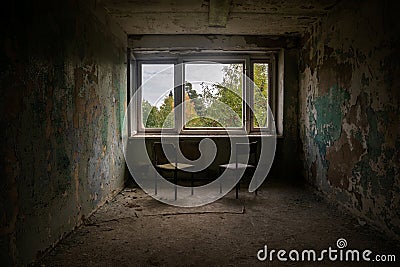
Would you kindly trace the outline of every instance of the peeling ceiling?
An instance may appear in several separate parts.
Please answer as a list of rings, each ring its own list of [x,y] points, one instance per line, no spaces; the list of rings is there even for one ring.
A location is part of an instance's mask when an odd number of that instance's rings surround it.
[[[283,1],[273,0],[267,1],[261,0],[139,0],[99,0],[100,3],[128,35],[145,34],[234,34],[257,35],[299,35],[310,25],[326,14],[340,0],[291,0]]]

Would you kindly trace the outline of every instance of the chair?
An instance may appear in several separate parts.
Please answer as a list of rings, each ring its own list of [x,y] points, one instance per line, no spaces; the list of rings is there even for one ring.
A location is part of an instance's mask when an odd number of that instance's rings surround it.
[[[219,164],[220,170],[223,169],[234,170],[237,178],[239,169],[240,170],[247,169],[254,169],[257,165],[257,142],[255,141],[256,142],[244,143],[236,143],[235,160],[234,162],[226,164],[220,165]],[[241,176],[236,186],[236,199],[238,199],[238,194],[240,187],[240,182]],[[246,156],[247,162],[241,162],[241,161],[240,157],[244,157],[242,156]],[[220,182],[220,193],[222,193],[222,185]],[[250,162],[252,157],[251,157],[253,154],[253,160],[254,161]],[[257,190],[255,192],[257,195]]]
[[[167,171],[173,171],[173,181],[175,185],[175,200],[177,200],[177,189],[178,171],[180,170],[184,171],[194,166],[193,165],[184,163],[178,161],[178,157],[175,145],[171,143],[154,142],[153,147],[154,165],[156,169]],[[155,175],[155,195],[157,195],[157,175]],[[172,155],[171,163],[167,158],[165,154]],[[192,196],[193,194],[193,173],[191,174],[192,188]]]

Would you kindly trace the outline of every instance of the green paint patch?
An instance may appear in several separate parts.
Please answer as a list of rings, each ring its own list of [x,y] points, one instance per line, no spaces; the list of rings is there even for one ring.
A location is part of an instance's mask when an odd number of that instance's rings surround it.
[[[367,192],[368,187],[373,195],[386,194],[393,188],[394,178],[396,175],[396,168],[387,163],[391,162],[396,158],[395,154],[400,147],[400,142],[396,143],[395,148],[386,148],[383,146],[385,139],[385,133],[379,131],[378,126],[379,121],[385,125],[391,122],[387,119],[388,110],[376,112],[370,107],[366,108],[367,119],[369,124],[369,128],[367,140],[367,147],[368,153],[362,157],[361,161],[357,163],[356,167],[353,169],[353,173],[358,173],[364,178],[360,180],[361,185],[365,195]],[[386,166],[383,173],[378,173],[372,168],[371,163],[378,162],[380,157],[383,157]]]
[[[125,114],[125,106],[124,106],[126,99],[126,90],[125,90],[120,86],[121,84],[120,80],[118,79],[118,75],[115,74],[116,78],[112,79],[114,80],[115,96],[116,100],[117,98],[116,115],[116,121],[117,125],[116,127],[117,131],[122,132],[122,127]]]
[[[369,85],[370,82],[368,77],[366,77],[365,73],[363,73],[361,79],[361,85],[364,87],[370,86]]]
[[[317,144],[319,148],[320,153],[325,157],[326,153],[326,148],[332,144],[335,141],[339,139],[341,134],[342,128],[342,122],[343,118],[342,107],[350,98],[349,93],[341,88],[337,85],[333,85],[330,89],[328,94],[319,97],[315,100],[314,105],[316,112],[316,118],[314,118],[313,114],[310,114],[310,121],[315,127],[314,135],[314,139]]]
[[[108,111],[104,111],[103,116],[103,124],[101,134],[102,138],[102,142],[103,146],[105,146],[107,145],[108,133],[108,128],[109,118],[107,112]]]
[[[352,131],[354,138],[361,143],[363,143],[363,136],[361,132],[362,131],[356,131],[354,132]]]
[[[368,107],[366,111],[369,124],[368,143],[368,153],[370,158],[372,158],[377,159],[380,155],[382,152],[382,147],[381,147],[384,141],[384,135],[378,131],[378,119],[377,114],[371,109],[373,108]]]
[[[119,115],[120,116],[119,119],[120,123],[119,125],[120,133],[122,133],[122,126],[123,126],[126,109],[125,103],[127,98],[126,91],[121,88],[119,88],[119,103],[118,107]]]

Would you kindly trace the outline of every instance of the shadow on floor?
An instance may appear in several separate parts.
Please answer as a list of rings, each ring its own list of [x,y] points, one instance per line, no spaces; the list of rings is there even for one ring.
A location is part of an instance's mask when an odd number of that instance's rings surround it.
[[[257,258],[257,252],[267,244],[268,251],[284,249],[288,254],[290,250],[316,250],[318,259],[321,251],[328,248],[337,249],[336,241],[343,237],[347,242],[347,249],[372,250],[371,258],[378,254],[395,254],[399,262],[399,243],[387,239],[379,233],[345,213],[337,210],[300,183],[295,185],[271,180],[265,183],[257,195],[245,191],[248,186],[242,186],[238,200],[235,199],[234,190],[220,200],[207,206],[189,209],[172,207],[158,202],[133,185],[129,185],[114,199],[102,207],[79,228],[66,238],[40,262],[40,266],[224,266],[309,265],[310,262],[279,261],[276,256],[261,263]],[[326,254],[323,264],[348,266],[350,262],[331,262]],[[351,263],[355,266],[371,266],[371,262],[360,261]]]

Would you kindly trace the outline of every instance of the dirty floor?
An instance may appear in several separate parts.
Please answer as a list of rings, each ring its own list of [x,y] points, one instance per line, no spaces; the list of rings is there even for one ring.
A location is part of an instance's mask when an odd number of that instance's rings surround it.
[[[367,225],[364,221],[357,219],[327,203],[310,189],[303,186],[296,186],[280,182],[269,181],[263,185],[257,196],[242,189],[239,195],[239,200],[235,199],[234,190],[222,199],[207,206],[189,209],[171,207],[158,202],[145,194],[142,190],[131,186],[125,189],[114,199],[103,206],[87,220],[84,224],[63,240],[39,262],[39,266],[267,266],[308,266],[311,262],[279,262],[275,255],[272,261],[267,260],[263,262],[257,261],[257,252],[267,244],[268,250],[274,249],[297,250],[312,249],[318,252],[328,248],[337,249],[336,241],[343,237],[347,242],[347,249],[372,250],[372,255],[381,254],[395,254],[398,263],[400,256],[399,242],[388,239]],[[350,264],[354,266],[382,266],[376,262],[360,262]],[[348,266],[350,262],[332,262],[328,260],[324,264],[338,266]],[[315,267],[322,264],[315,262]]]

